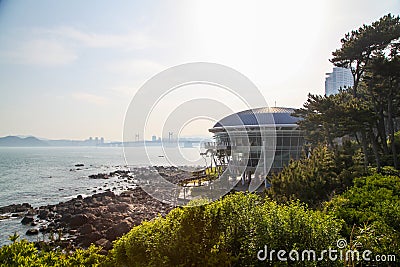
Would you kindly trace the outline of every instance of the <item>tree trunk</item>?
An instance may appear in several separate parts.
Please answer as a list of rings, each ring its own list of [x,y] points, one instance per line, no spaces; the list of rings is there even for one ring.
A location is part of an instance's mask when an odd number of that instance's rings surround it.
[[[376,121],[376,128],[378,132],[378,136],[381,142],[381,144],[383,151],[385,155],[389,155],[389,150],[387,144],[387,137],[385,124],[384,107],[383,101],[379,95],[378,96],[374,95],[373,90],[372,83],[370,83],[368,87],[369,87],[369,91],[371,96],[372,101],[375,114],[376,114],[378,119]]]
[[[358,137],[358,133],[356,132],[355,131],[354,136],[358,145],[361,145],[360,141]]]
[[[366,138],[366,134],[364,129],[362,129],[360,133],[361,133],[361,138],[362,148],[364,156],[364,170],[367,171],[367,167],[369,163],[368,156],[368,147]]]
[[[380,173],[381,171],[381,165],[378,148],[377,138],[376,138],[374,133],[371,127],[369,130],[369,135],[372,145],[372,147],[374,155],[377,168],[377,172]]]
[[[378,112],[379,120],[378,118],[377,128],[382,145],[382,148],[385,154],[385,155],[389,155],[389,151],[387,143],[387,137],[386,139],[387,133],[386,135],[385,119],[383,111],[383,107],[381,106],[379,109],[379,114]]]
[[[389,140],[390,144],[391,142],[391,146],[393,161],[393,165],[395,169],[399,169],[397,158],[397,153],[395,143],[394,133],[395,134],[394,130],[394,126],[393,109],[393,92],[392,88],[390,88],[390,92],[388,96],[388,120]],[[400,86],[398,86],[399,88],[400,90]]]

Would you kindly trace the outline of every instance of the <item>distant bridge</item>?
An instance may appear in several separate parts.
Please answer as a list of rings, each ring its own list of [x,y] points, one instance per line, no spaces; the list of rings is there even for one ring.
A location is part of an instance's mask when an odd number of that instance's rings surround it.
[[[153,146],[176,147],[177,146],[182,147],[186,147],[188,148],[200,145],[201,141],[199,140],[182,140],[184,141],[171,142],[167,141],[161,142],[163,141],[141,141],[121,142],[114,142],[99,144],[99,146],[116,147],[128,146],[129,147]]]

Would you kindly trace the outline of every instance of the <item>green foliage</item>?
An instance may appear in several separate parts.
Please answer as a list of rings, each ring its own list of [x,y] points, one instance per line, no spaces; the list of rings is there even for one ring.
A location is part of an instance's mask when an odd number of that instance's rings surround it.
[[[313,207],[318,207],[322,202],[330,199],[334,193],[340,193],[350,186],[354,177],[362,172],[362,168],[357,156],[356,152],[350,143],[346,142],[344,146],[338,151],[336,156],[331,148],[330,150],[327,146],[319,146],[313,149],[309,157],[297,161],[293,161],[278,174],[272,176],[270,180],[271,188],[266,192],[271,198],[280,202],[284,202],[290,200],[299,200]]]
[[[370,25],[364,25],[358,29],[346,34],[344,38],[341,39],[342,47],[332,53],[333,57],[330,61],[335,64],[335,66],[351,68],[354,77],[355,83],[353,90],[356,97],[358,83],[362,77],[366,67],[373,56],[377,53],[389,47],[400,37],[400,18],[389,14],[379,19],[378,21],[374,22]]]
[[[383,167],[382,167],[379,173],[382,175],[395,176],[399,176],[400,178],[400,170],[396,170],[394,167],[390,166],[385,166]],[[378,172],[377,168],[375,167],[372,167],[368,169],[371,174],[377,174]]]
[[[333,148],[334,146],[334,139],[353,134],[361,129],[373,124],[376,120],[375,114],[369,104],[363,99],[354,97],[349,90],[343,90],[336,94],[325,96],[315,95],[309,94],[307,101],[302,108],[295,111],[294,115],[303,118],[299,123],[301,130],[304,131],[306,140],[315,145],[322,143],[326,144]]]
[[[24,240],[17,241],[18,235],[10,236],[14,243],[0,248],[0,266],[267,266],[343,266],[343,262],[319,261],[279,262],[276,257],[271,261],[259,261],[256,254],[267,245],[269,251],[314,250],[319,254],[323,250],[331,248],[336,249],[336,241],[343,236],[355,247],[361,250],[369,249],[375,254],[395,255],[400,260],[400,206],[398,205],[400,196],[400,177],[376,174],[367,177],[354,179],[354,185],[342,194],[335,197],[325,204],[324,211],[310,209],[299,201],[289,201],[283,204],[253,194],[239,193],[231,194],[218,201],[212,203],[194,202],[187,206],[172,210],[165,218],[159,217],[152,221],[143,223],[133,228],[130,232],[114,242],[114,247],[106,257],[99,254],[99,248],[92,246],[87,250],[79,249],[73,252],[64,252],[56,250],[38,250],[35,245]],[[328,157],[324,166],[313,160],[314,165],[310,164],[315,170],[323,170],[327,173],[334,164],[329,150],[321,148],[318,153],[314,153],[316,159]]]
[[[325,210],[346,222],[347,226],[344,230],[344,234],[349,238],[352,236],[351,229],[355,226],[354,240],[361,242],[363,249],[369,249],[376,253],[397,254],[397,259],[400,259],[400,195],[400,176],[387,176],[380,174],[375,174],[370,176],[362,178],[358,178],[354,180],[354,186],[341,195],[337,196],[326,204]]]
[[[398,41],[400,37],[400,17],[388,14],[369,25],[364,25],[358,29],[346,34],[341,41],[342,46],[332,53],[333,57],[331,61],[335,66],[350,68],[354,79],[354,86],[343,90],[337,94],[328,96],[314,95],[309,94],[307,102],[301,108],[295,112],[295,116],[299,116],[304,119],[299,122],[300,128],[304,131],[306,140],[314,144],[323,143],[336,150],[335,140],[342,137],[351,138],[357,142],[363,153],[364,170],[371,164],[377,167],[379,171],[383,165],[391,165],[400,170],[399,154],[400,150],[395,144],[395,132],[399,130],[397,120],[400,115],[400,47]]]
[[[313,211],[298,202],[292,202],[285,205],[278,204],[268,199],[264,199],[254,194],[235,193],[227,196],[220,200],[206,205],[177,208],[170,212],[166,218],[158,218],[151,222],[146,222],[134,228],[126,235],[114,243],[114,247],[109,256],[115,266],[125,266],[265,266],[266,262],[262,262],[257,259],[257,252],[267,246],[272,249],[314,249],[318,251],[332,246],[338,238],[342,223],[331,216],[318,211]],[[285,263],[269,262],[269,264],[278,266]],[[291,265],[299,264],[304,267],[305,262],[295,263]],[[311,266],[316,264],[312,262],[307,262]]]
[[[310,157],[300,160],[290,162],[288,166],[282,170],[279,174],[275,175],[271,178],[271,188],[267,192],[272,198],[282,202],[289,200],[296,200],[298,199],[308,204],[315,205],[320,202],[327,199],[328,195],[333,191],[333,188],[338,187],[338,178],[335,169],[335,165],[333,153],[324,145],[313,150]]]
[[[86,250],[78,249],[72,253],[68,253],[60,251],[40,251],[35,247],[34,243],[25,240],[17,241],[18,236],[14,235],[10,238],[13,242],[12,244],[3,246],[0,249],[0,266],[4,267],[21,266],[88,266],[99,266],[101,262],[105,259],[105,256],[100,255],[99,252],[100,248],[93,246],[90,247]]]
[[[397,131],[394,135],[394,143],[396,150],[396,151],[400,152],[400,131]]]

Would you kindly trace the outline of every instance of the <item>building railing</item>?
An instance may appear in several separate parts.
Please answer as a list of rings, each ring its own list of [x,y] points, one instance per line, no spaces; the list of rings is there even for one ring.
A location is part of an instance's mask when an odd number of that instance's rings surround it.
[[[230,146],[229,142],[205,142],[204,144],[204,148],[207,149],[226,149]]]

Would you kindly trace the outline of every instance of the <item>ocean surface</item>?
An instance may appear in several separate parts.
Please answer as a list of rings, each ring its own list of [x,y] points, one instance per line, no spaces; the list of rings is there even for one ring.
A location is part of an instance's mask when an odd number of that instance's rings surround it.
[[[32,148],[20,147],[7,148],[3,146],[0,150],[0,207],[12,204],[17,204],[26,202],[35,207],[50,204],[54,204],[71,199],[79,194],[85,196],[93,194],[95,189],[99,193],[106,188],[116,187],[120,190],[132,188],[133,184],[124,184],[116,179],[90,179],[88,175],[100,173],[108,173],[120,169],[124,170],[128,167],[124,156],[122,147],[36,147]],[[9,243],[8,236],[16,231],[24,238],[32,241],[37,240],[37,236],[27,238],[25,232],[31,226],[23,226],[20,222],[21,218],[0,220],[0,246]],[[204,160],[199,156],[200,148],[167,148],[183,155],[174,160],[174,165],[204,165]],[[147,147],[147,155],[153,165],[170,165],[168,158],[162,156],[167,152],[161,147]],[[141,167],[149,165],[146,155],[141,155],[138,148],[130,148],[130,158],[129,167]],[[81,167],[76,167],[75,164],[85,164]]]

